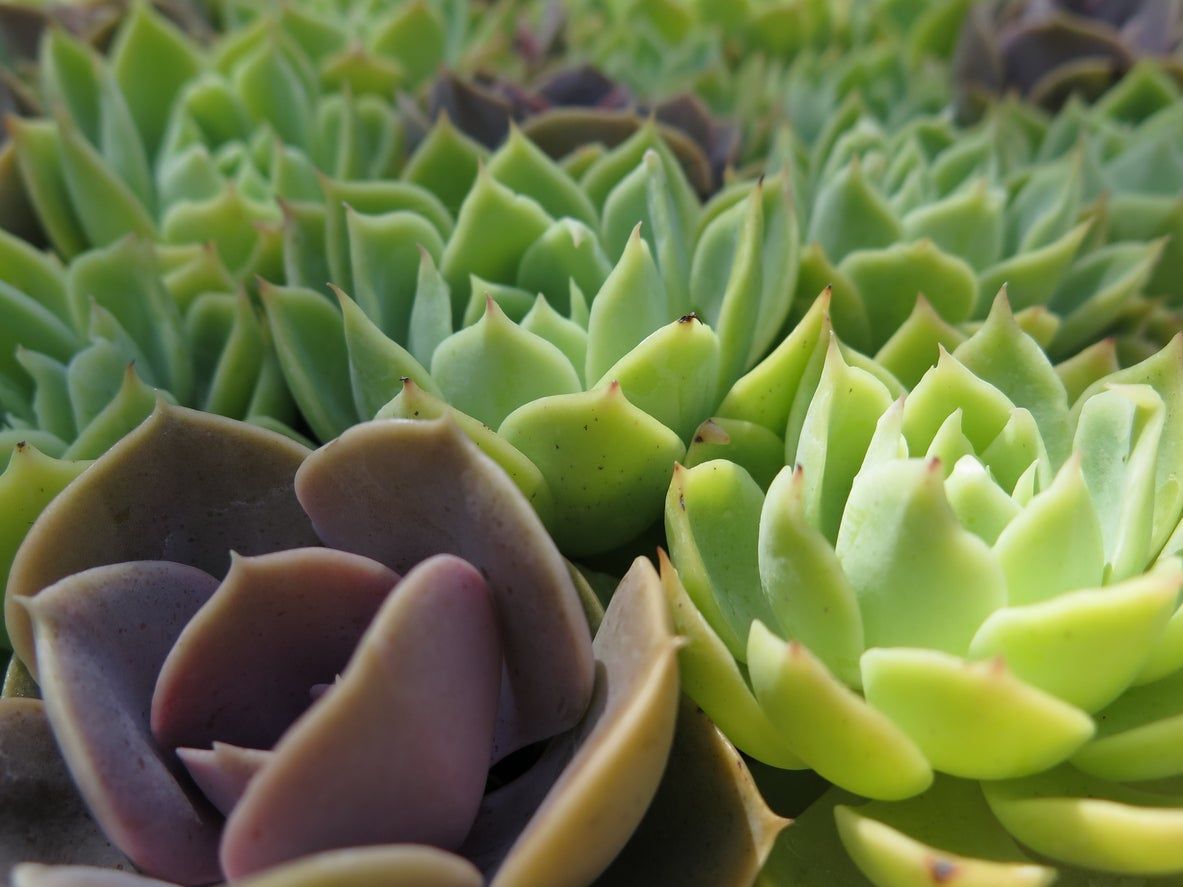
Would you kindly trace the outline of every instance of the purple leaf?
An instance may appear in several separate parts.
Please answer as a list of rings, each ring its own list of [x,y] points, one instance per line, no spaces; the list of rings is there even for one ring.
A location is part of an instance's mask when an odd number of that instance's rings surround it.
[[[60,756],[41,700],[26,698],[2,698],[0,702],[0,883],[6,882],[9,866],[18,861],[63,862],[82,862],[98,865],[128,865],[124,856],[107,841],[87,810]]]
[[[94,816],[112,841],[143,871],[186,884],[203,884],[217,879],[218,816],[202,800],[191,798],[178,780],[180,766],[174,755],[158,749],[148,728],[151,699],[158,672],[178,633],[218,586],[214,578],[195,568],[168,562],[133,562],[98,567],[70,576],[24,602],[33,622],[47,714],[70,772]]]
[[[14,559],[7,588],[5,618],[15,650],[36,677],[38,673],[28,618],[17,602],[67,576],[98,565],[140,560],[167,560],[194,566],[218,577],[227,572],[230,550],[250,555],[317,544],[317,539],[296,500],[292,485],[296,470],[309,451],[276,433],[217,416],[159,403],[154,413],[95,463],[50,504],[32,528]]]
[[[161,747],[209,748],[215,740],[255,749],[270,749],[285,731],[311,704],[310,690],[314,684],[329,682],[344,668],[364,632],[399,579],[397,574],[369,558],[324,548],[300,548],[252,558],[235,557],[225,579],[212,598],[182,632],[160,672],[152,707],[152,730]]]
[[[185,768],[203,793],[224,815],[228,815],[241,798],[250,780],[273,756],[273,752],[241,747],[215,741],[211,749],[177,748],[177,754]]]
[[[577,723],[587,706],[593,681],[592,654],[587,624],[565,563],[531,506],[503,470],[485,456],[449,420],[386,420],[358,425],[311,455],[296,476],[297,493],[323,542],[333,547],[363,554],[402,572],[435,553],[454,553],[479,568],[492,589],[504,646],[506,677],[494,753],[495,760],[524,745],[556,735]]]
[[[385,843],[421,843],[447,848],[458,846],[470,828],[482,794],[489,764],[499,687],[501,653],[491,592],[477,570],[455,557],[443,556],[428,560],[411,571],[381,609],[339,681],[280,741],[270,762],[255,776],[227,823],[221,851],[222,868],[231,880],[321,850]]]

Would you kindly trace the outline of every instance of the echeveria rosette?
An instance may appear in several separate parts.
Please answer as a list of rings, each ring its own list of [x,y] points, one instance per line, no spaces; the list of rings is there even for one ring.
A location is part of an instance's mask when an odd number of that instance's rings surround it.
[[[1055,109],[1072,95],[1094,100],[1128,73],[1139,59],[1152,58],[1179,73],[1178,54],[1183,10],[1177,2],[1079,2],[1075,0],[992,0],[976,4],[965,18],[955,54],[955,74],[962,94],[961,101],[967,113],[999,93],[1016,92],[1031,102]]]
[[[779,160],[792,170],[802,212],[803,250],[799,289],[809,294],[832,284],[834,324],[846,342],[875,354],[902,325],[921,294],[949,325],[975,324],[984,317],[996,292],[1005,283],[1016,311],[1028,311],[1032,329],[1052,355],[1065,359],[1144,312],[1144,297],[1171,297],[1179,287],[1172,260],[1162,257],[1176,226],[1178,104],[1167,97],[1177,93],[1147,70],[1115,89],[1111,100],[1088,111],[1076,105],[1050,120],[1016,103],[999,104],[983,122],[965,131],[942,119],[922,116],[893,128],[866,110],[857,97],[846,102],[806,151],[788,141]]]
[[[328,269],[292,246],[288,280],[304,286],[265,287],[262,295],[286,379],[313,432],[324,440],[375,414],[410,418],[448,413],[520,483],[566,553],[584,555],[626,545],[658,519],[669,468],[733,382],[771,346],[788,312],[796,273],[796,228],[790,193],[781,178],[734,185],[702,207],[657,129],[647,126],[583,171],[578,180],[517,131],[478,169],[453,221],[429,192],[404,182],[344,184],[326,204],[309,204],[289,218],[289,243],[323,240]],[[341,282],[339,308],[313,288],[326,278]],[[420,150],[441,150],[439,141]]]
[[[1183,660],[1180,551],[1183,337],[1136,367],[1115,371],[1111,344],[1054,368],[1001,296],[977,333],[936,359],[907,393],[880,368],[840,346],[829,329],[824,300],[765,362],[737,384],[670,487],[665,516],[673,565],[663,577],[677,632],[689,640],[680,654],[685,688],[743,750],[776,767],[813,769],[837,786],[801,832],[787,834],[768,875],[802,883],[833,864],[837,883],[921,884],[940,870],[980,884],[1049,884],[1056,865],[1133,877],[1183,871],[1183,802],[1171,786],[1182,765],[1174,748]]]
[[[627,883],[662,854],[685,853],[675,812],[721,805],[746,825],[697,847],[688,870],[751,879],[783,822],[762,807],[738,756],[701,715],[679,705],[675,647],[654,569],[640,558],[621,583],[605,613],[582,591],[529,505],[508,477],[449,422],[382,421],[359,426],[314,454],[281,435],[215,416],[164,405],[80,476],[39,518],[18,554],[8,588],[6,615],[15,648],[37,681],[58,746],[91,813],[115,846],[145,873],[181,883],[302,883],[301,877],[346,877],[355,865],[390,884],[587,884],[607,870],[607,882]],[[83,884],[89,873],[30,868],[16,871],[17,884]],[[518,762],[496,765],[524,747],[536,750]],[[641,844],[612,862],[631,839]],[[709,775],[690,788],[689,773]]]

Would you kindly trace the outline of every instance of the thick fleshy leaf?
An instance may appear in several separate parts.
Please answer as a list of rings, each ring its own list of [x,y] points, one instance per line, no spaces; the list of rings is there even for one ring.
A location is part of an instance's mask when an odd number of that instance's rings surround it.
[[[307,288],[262,286],[260,293],[280,363],[294,399],[317,437],[330,440],[355,423],[358,417],[353,399],[348,352],[342,315],[325,296]]]
[[[274,752],[258,749],[241,747],[215,741],[210,749],[177,748],[176,753],[189,775],[204,795],[224,816],[228,816],[241,798],[249,782],[273,756]]]
[[[5,616],[14,648],[36,674],[30,626],[17,600],[35,594],[62,577],[103,563],[164,558],[222,575],[228,567],[231,549],[246,555],[317,544],[317,537],[295,498],[292,482],[297,468],[308,450],[274,433],[212,415],[159,404],[150,418],[116,445],[70,487],[70,495],[54,500],[33,526],[14,561],[7,589]]]
[[[1015,678],[1000,658],[974,664],[943,652],[905,648],[868,650],[862,657],[863,685],[868,703],[884,713],[916,742],[936,770],[972,779],[1005,779],[1041,772],[1066,759],[1087,741],[1095,731],[1092,720],[1083,712]]]
[[[72,462],[53,458],[26,444],[18,444],[0,478],[0,585],[6,585],[11,565],[18,549],[36,519],[48,504],[91,463],[82,461]],[[0,639],[7,642],[7,633],[3,632]]]
[[[517,274],[517,285],[529,292],[542,293],[553,307],[561,313],[568,314],[570,285],[574,282],[583,292],[594,293],[598,292],[611,271],[613,266],[593,229],[574,219],[560,218],[524,253]]]
[[[1002,656],[1015,674],[1029,683],[1087,711],[1095,711],[1115,699],[1139,674],[1174,611],[1183,574],[1160,571],[1103,588],[1075,591],[1029,606],[1003,608],[990,616],[975,635],[970,652],[975,657]],[[1065,560],[1078,555],[1065,547]]]
[[[1125,782],[1135,782],[1176,776],[1183,772],[1180,736],[1183,731],[1183,699],[1179,692],[1183,684],[1183,671],[1144,686],[1131,688],[1096,715],[1098,727],[1096,736],[1072,758],[1073,766],[1102,779]]]
[[[262,874],[236,882],[247,887],[333,887],[345,883],[358,887],[390,887],[397,884],[413,884],[419,887],[480,887],[482,880],[479,872],[467,861],[439,849],[420,845],[389,845],[380,847],[359,847],[311,855],[289,864],[278,866]],[[26,865],[18,867],[14,887],[171,887],[162,882],[133,875],[79,867],[50,867]]]
[[[550,216],[557,218],[570,217],[594,228],[598,223],[597,211],[584,191],[579,188],[575,181],[515,126],[511,125],[508,137],[499,149],[488,159],[487,172],[497,181],[515,192],[533,198]]]
[[[428,421],[385,420],[357,426],[311,456],[297,475],[298,495],[323,541],[334,547],[365,555],[402,572],[434,554],[453,552],[481,569],[493,591],[506,661],[507,682],[502,688],[502,718],[494,749],[494,758],[572,726],[584,712],[592,687],[592,658],[586,622],[565,565],[535,513],[507,475],[473,445],[452,422],[444,419]],[[544,671],[534,667],[540,660],[548,664]]]
[[[742,663],[746,658],[746,637],[753,620],[774,621],[769,601],[762,592],[758,561],[761,510],[764,503],[763,491],[740,466],[719,459],[687,470],[677,464],[665,502],[665,523],[672,561],[677,565],[687,592],[716,634],[726,643],[733,656]]]
[[[802,643],[781,641],[759,622],[753,624],[748,642],[747,659],[755,694],[766,714],[786,740],[790,749],[823,777],[862,796],[892,800],[909,797],[926,789],[933,779],[932,770],[919,746],[886,716],[836,679]]]
[[[718,411],[718,416],[754,422],[777,434],[783,434],[790,415],[791,408],[807,367],[816,350],[828,343],[830,335],[829,311],[830,293],[824,290],[793,330],[770,355],[738,381],[725,397]]]
[[[941,317],[955,324],[968,319],[977,297],[976,279],[971,268],[959,258],[943,253],[929,240],[852,253],[839,266],[851,279],[862,295],[869,316],[873,348],[879,348],[895,330],[904,323],[913,309],[918,295],[922,293]]]
[[[759,760],[778,768],[799,769],[805,765],[789,751],[786,743],[762,711],[730,651],[710,626],[688,595],[677,572],[663,550],[659,549],[660,576],[674,630],[683,639],[678,654],[683,689],[742,751]]]
[[[561,549],[571,556],[606,552],[633,539],[660,518],[662,493],[667,487],[671,466],[685,454],[684,446],[675,433],[631,404],[615,382],[589,392],[544,398],[524,405],[506,418],[498,432],[539,468],[554,498],[555,506],[549,527]]]
[[[1035,496],[1001,533],[993,549],[1006,577],[1007,602],[1012,605],[1026,604],[1049,600],[1066,591],[1099,586],[1106,575],[1102,529],[1081,469],[1080,456],[1074,456],[1062,468],[1049,488]]]
[[[955,358],[976,375],[1000,390],[1015,406],[1027,409],[1035,419],[1053,463],[1058,465],[1066,458],[1069,446],[1069,405],[1063,385],[1043,351],[1033,339],[1022,331],[1012,314],[1005,292],[1000,292],[985,323],[972,337],[953,352]]]
[[[804,469],[786,466],[770,486],[761,512],[758,549],[760,579],[764,592],[784,636],[801,643],[820,659],[840,680],[851,686],[858,686],[861,680],[858,662],[863,649],[863,628],[857,600],[830,543],[808,519]]]
[[[875,355],[875,360],[889,370],[908,388],[915,388],[928,370],[938,362],[942,349],[951,352],[965,340],[964,333],[943,319],[933,308],[926,297],[919,296],[910,316],[890,337]]]
[[[421,389],[408,379],[403,382],[402,391],[376,414],[375,419],[409,419],[424,420],[439,419],[446,416],[486,455],[506,472],[529,501],[544,523],[549,520],[553,503],[546,481],[536,466],[511,444],[484,424],[452,407],[443,401]]]
[[[997,560],[981,540],[960,526],[945,497],[939,463],[916,460],[897,460],[874,466],[858,475],[847,504],[835,549],[861,607],[866,647],[922,645],[959,654],[965,652],[974,633],[985,618],[1005,602],[1005,581]]]
[[[666,304],[666,288],[650,248],[637,226],[628,240],[619,260],[592,302],[588,325],[588,342],[584,379],[599,381],[612,366],[655,330],[672,320]]]
[[[474,820],[489,766],[501,673],[502,653],[492,593],[476,568],[451,555],[439,555],[414,567],[374,618],[339,681],[279,741],[271,758],[251,781],[228,820],[220,851],[222,868],[232,880],[315,852],[369,844],[420,843],[443,847],[458,847]],[[337,767],[324,767],[325,760],[337,761]]]
[[[790,822],[774,814],[767,806],[741,757],[715,725],[684,696],[679,711],[673,744],[658,791],[645,816],[619,856],[595,883],[603,886],[669,882],[692,887],[750,883],[762,867],[778,834]]]
[[[459,320],[469,295],[469,276],[473,274],[493,282],[512,283],[525,252],[550,226],[552,219],[538,203],[529,197],[517,194],[495,180],[487,170],[482,170],[460,209],[455,229],[446,245],[440,265],[440,271],[451,289],[454,319]]]
[[[649,560],[638,558],[617,588],[594,641],[595,654],[600,666],[589,710],[580,725],[546,754],[574,754],[508,853],[491,882],[500,887],[571,887],[590,882],[610,864],[641,822],[654,797],[673,742],[679,700],[676,643],[669,627],[658,576]]]
[[[806,240],[818,243],[833,262],[840,262],[848,255],[856,251],[888,247],[901,239],[902,227],[891,208],[867,181],[860,164],[853,160],[846,170],[831,179],[817,196]]]
[[[985,797],[996,817],[1016,839],[1045,857],[1090,869],[1128,875],[1174,874],[1183,871],[1183,814],[1177,797],[1143,791],[1091,777],[1067,765],[1026,779],[983,783]]]
[[[880,885],[947,884],[959,887],[1046,887],[1056,880],[1056,870],[1030,862],[993,818],[975,785],[941,776],[925,794],[897,804],[874,803],[858,806],[838,806],[834,811],[838,832],[847,851],[872,882]]]
[[[798,433],[787,432],[785,462],[802,467],[804,518],[832,542],[836,539],[854,479],[862,464],[879,418],[893,403],[892,393],[871,374],[857,367],[849,366],[843,358],[836,339],[832,337],[827,348],[824,364],[817,386],[810,399]]]
[[[89,814],[59,753],[41,700],[6,698],[0,701],[0,756],[5,762],[0,788],[0,877],[8,878],[10,866],[22,860],[38,860],[49,863],[69,862],[98,865],[127,865],[126,859],[106,838]]]
[[[399,578],[395,572],[368,558],[323,548],[299,548],[256,557],[232,557],[230,569],[214,597],[183,630],[161,668],[152,704],[152,731],[161,747],[206,748],[219,741],[256,749],[270,749],[310,703],[309,688],[318,683],[331,683],[347,664],[356,644]],[[259,648],[258,637],[270,639],[264,650]]]
[[[130,561],[77,572],[24,602],[35,631],[40,679],[50,723],[72,775],[95,818],[117,846],[144,872],[188,884],[203,884],[217,877],[217,817],[201,798],[192,798],[178,780],[181,764],[154,744],[148,725],[152,693],[158,671],[178,633],[217,588],[216,579],[199,569],[165,561]]]
[[[715,459],[727,459],[743,467],[765,491],[783,467],[785,446],[783,439],[763,426],[741,420],[714,417],[701,424],[691,439],[684,464],[688,469]]]
[[[477,322],[445,339],[434,351],[431,363],[431,375],[446,400],[458,409],[495,429],[518,407],[548,396],[577,393],[583,389],[580,379],[564,354],[554,345],[511,321],[491,297],[486,297],[484,314]]]

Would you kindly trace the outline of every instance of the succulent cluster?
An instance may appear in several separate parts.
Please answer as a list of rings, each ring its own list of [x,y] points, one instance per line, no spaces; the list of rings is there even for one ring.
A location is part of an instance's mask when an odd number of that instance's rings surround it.
[[[167,884],[600,885],[1141,885],[1183,877],[1183,335],[1183,97],[1170,56],[1178,39],[1178,4],[749,0],[405,0],[401,2],[108,0],[0,9],[0,567],[9,662],[0,697],[0,872],[17,887],[160,887]]]
[[[857,867],[876,884],[893,871],[918,879],[933,861],[990,883],[1049,883],[1053,873],[1019,851],[1016,841],[1051,862],[1133,876],[1178,872],[1183,809],[1168,784],[1180,771],[1173,748],[1183,650],[1179,642],[1183,497],[1179,490],[1183,338],[1134,368],[1104,373],[1105,361],[1089,353],[1054,368],[1000,296],[980,330],[937,360],[905,395],[842,355],[820,304],[773,355],[734,388],[716,420],[718,440],[688,468],[676,468],[665,508],[672,565],[664,581],[678,633],[689,640],[681,655],[687,690],[745,752],[777,767],[809,767],[833,783],[837,834]],[[774,865],[813,865],[811,852],[786,835],[789,846]],[[976,847],[940,828],[972,829]]]

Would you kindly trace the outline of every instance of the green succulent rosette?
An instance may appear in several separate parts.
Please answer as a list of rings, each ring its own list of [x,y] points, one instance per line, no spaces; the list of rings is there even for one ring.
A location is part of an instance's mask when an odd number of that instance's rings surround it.
[[[1169,257],[1178,202],[1175,129],[1181,120],[1174,86],[1148,67],[1122,83],[1106,101],[1089,110],[1075,103],[1056,118],[1046,118],[1017,103],[998,105],[983,123],[964,131],[942,118],[917,117],[893,130],[852,97],[807,150],[788,138],[779,154],[794,176],[804,214],[801,290],[811,294],[832,284],[834,324],[844,340],[868,353],[877,354],[901,328],[921,293],[945,322],[969,331],[985,317],[995,293],[1005,283],[1016,311],[1053,357],[1064,359],[1106,335],[1120,334],[1159,304],[1171,305],[1180,284]],[[1130,356],[1135,360],[1163,346],[1163,341],[1131,344]]]
[[[907,392],[884,368],[846,350],[834,336],[824,297],[774,353],[735,386],[673,477],[664,510],[671,557],[663,578],[676,630],[688,640],[680,654],[685,689],[743,751],[777,768],[811,768],[835,786],[782,841],[766,874],[769,883],[814,883],[823,869],[844,884],[920,884],[957,874],[967,884],[1046,884],[1058,865],[1102,875],[1149,876],[1183,872],[1183,801],[1176,792],[1182,616],[1180,442],[1183,337],[1137,366],[1117,370],[1112,343],[1103,343],[1055,366],[1000,296],[980,329],[958,345],[915,353],[913,366],[927,367]]]
[[[796,274],[796,216],[783,178],[736,185],[702,206],[674,156],[652,123],[584,168],[554,162],[517,130],[488,158],[470,153],[472,182],[452,218],[455,178],[436,179],[439,160],[471,146],[443,123],[410,159],[404,182],[329,185],[325,202],[293,204],[288,211],[288,287],[265,287],[262,298],[285,378],[314,435],[326,440],[372,416],[417,417],[449,412],[519,482],[568,554],[601,553],[630,542],[658,519],[669,470],[734,381],[770,349],[789,311]],[[340,284],[335,301],[316,291],[326,279]]]

